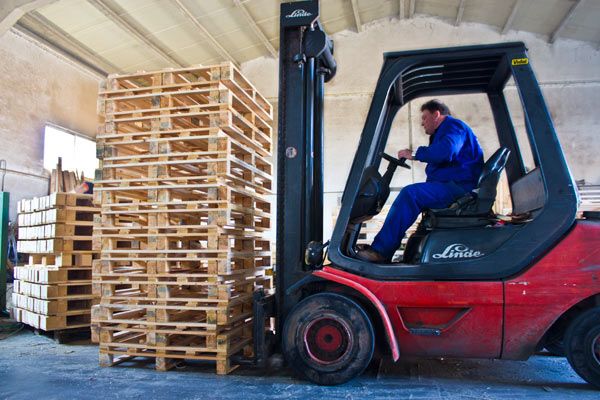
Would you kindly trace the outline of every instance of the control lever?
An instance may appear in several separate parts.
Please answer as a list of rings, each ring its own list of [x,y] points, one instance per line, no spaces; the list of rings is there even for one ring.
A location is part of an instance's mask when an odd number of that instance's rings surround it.
[[[381,157],[388,161],[389,162],[396,165],[407,169],[411,169],[411,168],[406,162],[406,158],[402,158],[398,159],[394,157],[382,152],[381,154],[380,152]]]

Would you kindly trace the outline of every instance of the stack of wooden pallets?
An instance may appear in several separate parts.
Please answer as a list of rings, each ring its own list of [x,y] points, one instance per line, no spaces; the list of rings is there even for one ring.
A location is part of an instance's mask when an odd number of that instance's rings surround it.
[[[94,256],[92,249],[92,232],[94,215],[100,210],[92,204],[92,195],[53,193],[52,195],[20,201],[18,205],[19,239],[17,246],[20,253],[30,253],[28,265],[16,266],[14,270],[13,315],[16,320],[45,331],[67,330],[77,328],[90,327],[91,306],[98,301],[92,293],[92,260]]]
[[[98,156],[102,164],[96,175],[95,199],[101,206],[101,217],[96,225],[95,240],[102,257],[94,266],[94,282],[101,295],[101,304],[93,310],[93,319],[100,348],[100,365],[109,366],[137,356],[154,357],[157,369],[167,370],[179,359],[216,361],[217,372],[222,375],[232,370],[231,355],[252,349],[252,293],[258,287],[271,288],[270,242],[263,238],[270,227],[271,206],[266,196],[271,193],[271,139],[272,107],[231,63],[220,65],[109,77],[100,93],[99,110],[105,120],[98,135]]]
[[[578,211],[581,213],[587,211],[600,211],[600,185],[582,185],[577,187],[580,195],[581,203]]]

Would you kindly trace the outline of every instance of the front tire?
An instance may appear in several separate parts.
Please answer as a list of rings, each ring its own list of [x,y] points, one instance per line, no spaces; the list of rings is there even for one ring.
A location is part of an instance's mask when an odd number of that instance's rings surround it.
[[[286,359],[298,374],[319,385],[335,385],[344,383],[361,374],[371,361],[375,346],[373,325],[362,307],[346,296],[332,293],[320,293],[306,298],[296,305],[291,311],[284,324],[282,344]]]
[[[571,324],[566,332],[564,344],[568,361],[577,374],[590,384],[600,389],[600,306],[586,311],[575,319]]]

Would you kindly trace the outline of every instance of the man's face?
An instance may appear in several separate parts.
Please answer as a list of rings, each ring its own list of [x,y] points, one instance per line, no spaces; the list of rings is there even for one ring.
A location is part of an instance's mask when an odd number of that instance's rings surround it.
[[[421,117],[422,121],[422,125],[427,135],[431,135],[434,134],[436,129],[439,124],[437,123],[440,116],[440,112],[438,111],[433,112],[433,113],[428,110],[423,110]]]

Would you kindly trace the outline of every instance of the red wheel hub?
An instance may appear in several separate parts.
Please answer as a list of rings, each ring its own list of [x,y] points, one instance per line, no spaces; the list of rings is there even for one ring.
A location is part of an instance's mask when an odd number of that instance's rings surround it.
[[[304,342],[307,353],[312,360],[320,364],[332,364],[340,360],[349,352],[353,345],[354,337],[347,323],[336,316],[324,316],[310,322],[304,330]]]

